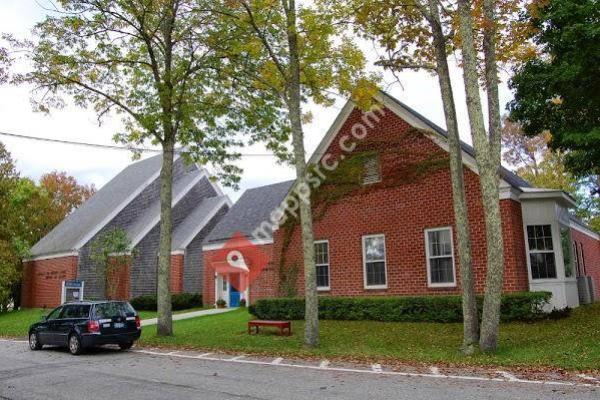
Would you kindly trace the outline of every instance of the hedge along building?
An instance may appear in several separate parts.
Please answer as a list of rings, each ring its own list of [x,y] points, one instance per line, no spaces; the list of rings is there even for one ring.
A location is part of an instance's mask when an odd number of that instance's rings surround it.
[[[460,281],[446,132],[397,100],[382,92],[377,97],[384,108],[366,115],[348,101],[311,158],[313,190],[312,196],[318,290],[321,295],[343,296],[418,295],[460,294]],[[504,292],[552,291],[552,307],[574,306],[591,300],[591,293],[600,298],[600,237],[580,222],[571,217],[568,210],[576,205],[571,197],[560,191],[531,187],[527,182],[501,167],[499,200],[501,206],[505,265]],[[243,295],[250,301],[265,297],[303,294],[304,280],[299,223],[289,216],[271,232],[269,226],[291,202],[289,194],[301,192],[291,181],[248,190],[217,225],[204,244],[204,261],[209,264],[236,231],[245,235],[251,244],[238,249],[243,254],[259,248],[271,256],[270,262]],[[472,147],[462,142],[462,147],[476,290],[482,294],[485,281],[486,251],[483,210],[477,168]],[[238,295],[227,278],[205,267],[204,302],[210,305],[220,298],[230,303]]]
[[[85,298],[104,298],[106,294],[106,278],[90,257],[92,243],[103,234],[117,227],[125,230],[135,250],[128,264],[110,278],[117,279],[116,296],[123,299],[156,293],[156,276],[160,228],[160,186],[159,177],[163,156],[158,155],[135,163],[127,167],[58,225],[31,249],[31,258],[24,260],[24,273],[22,291],[22,306],[27,307],[53,307],[68,299],[65,285],[74,280],[82,281]],[[207,234],[227,211],[231,204],[218,186],[211,181],[205,170],[194,164],[188,166],[181,157],[176,156],[173,174],[173,228],[171,262],[171,289],[173,293],[202,293],[202,251],[201,244]]]

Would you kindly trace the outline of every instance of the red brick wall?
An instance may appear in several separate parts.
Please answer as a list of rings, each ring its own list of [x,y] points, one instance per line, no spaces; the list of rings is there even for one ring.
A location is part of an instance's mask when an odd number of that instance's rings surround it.
[[[572,229],[572,238],[577,244],[578,255],[580,252],[579,245],[583,244],[583,263],[585,267],[585,273],[593,278],[596,290],[595,297],[596,301],[600,300],[600,241],[576,229]],[[579,260],[581,260],[580,256]]]
[[[380,151],[382,182],[367,186],[329,206],[324,215],[314,222],[315,240],[329,239],[330,259],[330,290],[324,294],[340,296],[363,295],[396,295],[455,294],[460,292],[460,270],[453,210],[450,171],[447,165],[411,179],[398,180],[398,169],[422,160],[434,153],[447,160],[447,154],[428,137],[414,133],[406,122],[387,110],[381,121],[372,128],[359,151],[365,151],[364,143],[372,143],[381,150],[381,143],[389,143],[390,151]],[[521,209],[520,203],[508,199],[500,200],[505,250],[505,269],[504,290],[510,292],[528,290],[528,283]],[[453,288],[428,288],[424,229],[453,226],[457,286]],[[465,184],[468,205],[474,268],[477,292],[483,292],[486,267],[486,245],[482,203],[478,175],[465,167]],[[386,234],[387,289],[381,290],[364,289],[362,247],[362,235]],[[271,265],[251,288],[250,296],[251,302],[261,297],[279,295],[279,261],[284,232],[282,228],[276,232]],[[285,256],[286,266],[298,265],[297,293],[303,295],[304,283],[299,228],[295,227]],[[342,154],[339,144],[339,137],[350,134],[353,124],[360,121],[361,113],[354,110],[327,152],[335,156]],[[205,276],[204,297],[206,304],[214,303],[214,276]],[[401,144],[401,151],[395,151],[393,143]],[[210,253],[205,251],[205,265]],[[327,190],[323,186],[317,190]]]
[[[437,170],[431,170],[417,179],[397,181],[397,169],[401,163],[417,162],[432,154],[440,153],[441,149],[430,139],[422,135],[409,134],[409,125],[388,110],[380,123],[370,130],[366,140],[372,143],[401,143],[401,152],[388,151],[380,152],[382,176],[382,183],[370,185],[330,206],[322,218],[314,222],[315,240],[328,239],[330,248],[330,290],[328,294],[340,296],[355,295],[402,295],[458,293],[460,289],[460,268],[458,261],[456,232],[453,228],[457,284],[457,288],[428,288],[427,280],[424,230],[430,228],[454,226],[450,172],[447,166]],[[520,203],[508,199],[501,201],[502,220],[506,250],[504,291],[523,291],[528,289],[521,211]],[[478,176],[469,169],[465,168],[465,184],[468,204],[474,267],[477,291],[482,293],[485,279],[486,251],[483,212]],[[362,236],[370,234],[386,234],[387,281],[388,288],[383,290],[364,290],[362,251]],[[285,258],[288,265],[302,265],[299,230],[296,226]],[[353,124],[360,121],[361,113],[355,110],[342,128],[339,135],[349,134]],[[336,137],[328,153],[336,155],[341,154]],[[302,294],[304,285],[302,268],[298,277],[298,293]],[[276,233],[276,244],[282,241],[283,229]],[[397,184],[389,186],[390,178]]]
[[[176,255],[171,255],[171,272],[170,283],[171,293],[176,294],[183,292],[183,283],[184,261],[184,254],[178,254]]]
[[[24,263],[24,270],[22,290],[22,306],[27,308],[32,307],[55,307],[59,305],[61,301],[62,281],[76,279],[77,271],[77,256],[63,257],[43,260],[29,261]]]
[[[114,286],[112,289],[114,293],[106,293],[106,297],[113,300],[129,300],[131,296],[131,281],[130,276],[129,256],[128,259],[123,261],[128,263],[120,266],[113,271],[109,273],[108,279],[112,280]],[[112,258],[109,262],[116,262],[116,258]]]

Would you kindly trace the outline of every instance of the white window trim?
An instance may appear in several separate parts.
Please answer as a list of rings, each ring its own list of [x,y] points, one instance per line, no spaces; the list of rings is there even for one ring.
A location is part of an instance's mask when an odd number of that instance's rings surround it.
[[[549,223],[535,223],[531,224],[525,224],[525,234],[527,254],[528,272],[531,282],[541,283],[546,282],[556,282],[559,277],[559,270],[557,262],[558,262],[556,250],[555,233],[553,224]],[[530,254],[542,254],[545,253],[552,253],[554,256],[555,272],[556,276],[553,278],[534,278],[532,269],[531,260]],[[529,246],[529,241],[528,226],[542,226],[547,224],[551,229],[551,238],[552,242],[553,250],[540,250],[534,249],[532,250]],[[563,277],[564,275],[564,260],[563,262]],[[560,230],[559,232],[559,241],[560,239]],[[562,252],[562,245],[561,250]]]
[[[317,284],[317,290],[320,291],[328,291],[330,290],[331,280],[331,270],[330,251],[329,240],[316,240],[315,242],[314,240],[314,245],[320,244],[323,243],[327,243],[327,264],[317,264],[315,259],[315,267],[320,266],[327,265],[328,269],[328,285],[326,286],[318,286]]]
[[[425,251],[426,257],[427,273],[428,287],[435,288],[451,288],[457,286],[456,273],[456,268],[454,251],[453,234],[453,230],[451,226],[444,227],[440,227],[425,229],[424,233],[425,239]],[[429,232],[443,231],[448,229],[450,232],[451,256],[452,260],[453,282],[443,283],[432,283],[431,276],[431,271],[430,258],[446,258],[449,256],[430,256],[429,245]]]
[[[362,247],[363,267],[364,289],[388,289],[387,264],[387,252],[385,234],[374,234],[370,235],[362,235]],[[367,285],[367,271],[366,269],[367,265],[365,246],[366,239],[373,238],[377,237],[382,237],[384,246],[384,256],[383,260],[384,264],[385,279],[386,285]]]

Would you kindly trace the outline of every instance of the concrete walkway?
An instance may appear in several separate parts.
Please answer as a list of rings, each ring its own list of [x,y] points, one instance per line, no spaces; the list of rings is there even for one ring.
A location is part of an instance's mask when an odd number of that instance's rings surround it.
[[[191,312],[185,313],[173,314],[172,318],[174,321],[200,317],[208,315],[214,315],[229,312],[234,310],[238,308],[224,308],[220,309],[216,308],[214,309],[210,309]],[[144,326],[157,325],[157,318],[152,318],[150,319],[146,319],[142,321],[141,325]]]

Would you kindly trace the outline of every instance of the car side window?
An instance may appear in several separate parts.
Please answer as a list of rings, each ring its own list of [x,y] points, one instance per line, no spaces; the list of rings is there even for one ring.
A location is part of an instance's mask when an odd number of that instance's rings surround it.
[[[47,319],[47,320],[56,319],[58,318],[60,314],[63,309],[62,305],[61,307],[58,307],[48,314]]]
[[[77,318],[87,318],[89,315],[90,306],[83,304],[73,304],[71,305],[65,306],[65,309],[61,317],[61,318],[65,319],[70,318],[70,319]]]

